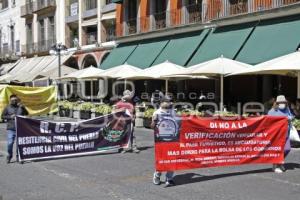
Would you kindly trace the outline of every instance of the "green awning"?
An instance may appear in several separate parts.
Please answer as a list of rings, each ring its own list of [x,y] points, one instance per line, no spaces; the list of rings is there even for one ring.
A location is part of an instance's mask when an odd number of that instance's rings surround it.
[[[243,24],[241,25],[234,25],[217,28],[207,36],[203,43],[188,64],[189,66],[201,63],[221,56],[222,55],[227,58],[233,59],[244,43],[251,32],[255,24]]]
[[[157,58],[154,63],[153,65],[162,63],[163,62],[167,60],[174,63],[179,65],[184,66],[188,63],[187,62],[193,54],[197,48],[202,42],[207,34],[209,30],[205,28],[205,30],[198,32],[189,33],[183,34],[178,35],[173,37],[168,44]]]
[[[139,44],[132,54],[130,56],[126,62],[131,65],[144,69],[150,67],[155,60],[165,47],[169,41],[169,39],[164,39],[160,38],[160,39],[146,41]]]
[[[256,64],[296,51],[299,45],[300,41],[300,16],[295,16],[291,17],[262,21],[255,29],[253,33],[237,57],[236,60],[244,62],[251,64]]]
[[[112,0],[112,3],[121,3],[122,5],[123,1],[124,0]]]
[[[120,65],[124,64],[133,51],[136,49],[137,45],[138,44],[120,44],[120,45],[111,51],[109,55],[105,58],[103,62],[100,66],[101,69],[107,69]]]

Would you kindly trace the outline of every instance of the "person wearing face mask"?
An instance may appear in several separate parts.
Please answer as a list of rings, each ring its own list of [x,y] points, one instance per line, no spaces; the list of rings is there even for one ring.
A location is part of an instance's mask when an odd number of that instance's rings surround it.
[[[277,95],[276,101],[274,106],[268,113],[268,115],[275,116],[286,116],[288,120],[288,130],[286,136],[286,141],[284,149],[284,157],[286,157],[290,151],[291,150],[291,146],[289,137],[291,126],[291,121],[292,121],[294,117],[290,110],[288,106],[288,103],[284,95],[279,95],[278,97]],[[282,163],[278,164],[273,164],[273,171],[276,173],[281,173],[285,171],[284,164]]]
[[[151,126],[155,131],[155,134],[156,134],[158,128],[159,130],[160,123],[167,119],[171,119],[175,122],[176,122],[178,128],[179,124],[175,111],[171,103],[171,99],[168,97],[163,97],[161,100],[159,109],[156,110],[153,114]],[[165,182],[167,187],[175,185],[175,183],[173,179],[174,173],[173,171],[167,171],[166,174],[166,182]],[[153,184],[158,185],[161,183],[160,176],[161,178],[162,173],[158,171],[155,171],[153,175]],[[166,133],[163,133],[160,138],[159,133],[158,131],[158,135],[155,135],[156,136],[154,137],[163,140],[163,136],[162,135]]]
[[[2,114],[2,119],[6,120],[7,124],[7,152],[8,154],[6,160],[9,164],[13,156],[13,146],[15,139],[16,135],[15,118],[18,115],[24,115],[22,116],[28,115],[28,111],[26,109],[21,103],[19,99],[16,95],[14,95],[14,94],[10,96],[10,103],[4,110]]]

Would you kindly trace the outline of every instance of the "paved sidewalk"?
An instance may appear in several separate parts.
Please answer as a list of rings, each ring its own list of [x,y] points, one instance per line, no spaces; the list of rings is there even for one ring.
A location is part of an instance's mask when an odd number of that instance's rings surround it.
[[[5,153],[5,124],[0,124],[0,168],[0,195],[5,200],[78,200],[200,200],[295,200],[300,198],[300,149],[293,149],[287,160],[287,164],[288,172],[281,174],[276,174],[271,171],[271,165],[249,165],[233,167],[213,168],[184,171],[177,172],[175,179],[177,184],[175,187],[165,188],[164,185],[156,186],[152,184],[152,176],[154,165],[153,135],[151,130],[138,128],[136,130],[137,139],[141,149],[139,154],[128,153],[124,154],[119,154],[115,152],[92,156],[88,156],[28,163],[22,165],[17,163],[6,164],[4,155]]]

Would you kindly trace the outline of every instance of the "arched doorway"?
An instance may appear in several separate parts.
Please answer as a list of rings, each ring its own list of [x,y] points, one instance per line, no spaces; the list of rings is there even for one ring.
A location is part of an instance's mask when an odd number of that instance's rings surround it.
[[[91,66],[98,67],[97,64],[97,63],[96,59],[93,55],[89,54],[85,56],[82,63],[81,69],[83,69]]]

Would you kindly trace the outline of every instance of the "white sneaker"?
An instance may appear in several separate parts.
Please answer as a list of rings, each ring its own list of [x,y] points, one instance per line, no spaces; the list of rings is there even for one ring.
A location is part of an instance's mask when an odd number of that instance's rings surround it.
[[[282,171],[285,172],[286,171],[286,167],[285,169],[284,164],[282,164],[279,166]]]
[[[160,185],[161,184],[160,177],[159,177],[154,174],[153,177],[153,184],[156,185]]]
[[[275,173],[283,173],[283,171],[280,167],[276,167],[274,170]]]

